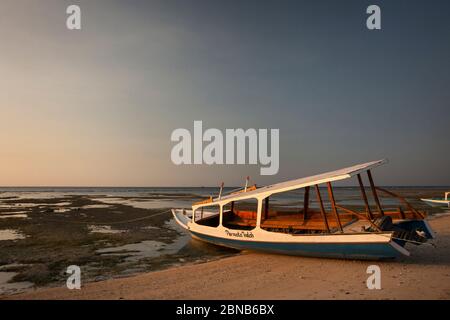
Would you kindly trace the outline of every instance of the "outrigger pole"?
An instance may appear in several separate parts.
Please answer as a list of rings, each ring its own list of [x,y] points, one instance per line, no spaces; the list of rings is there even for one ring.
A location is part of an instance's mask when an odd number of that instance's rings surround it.
[[[418,216],[423,219],[425,218],[425,214],[424,214],[417,210],[408,203],[405,198],[395,193],[379,187],[375,187],[375,189],[385,193],[393,197],[397,198],[407,206],[412,212]],[[401,212],[400,212],[401,214],[403,213]],[[403,214],[404,216],[404,213]]]

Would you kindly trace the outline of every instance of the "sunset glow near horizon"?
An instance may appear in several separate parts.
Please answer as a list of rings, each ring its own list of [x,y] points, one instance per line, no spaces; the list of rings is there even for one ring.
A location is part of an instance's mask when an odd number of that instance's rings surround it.
[[[311,3],[300,1],[220,1],[43,1],[5,0],[0,5],[0,71],[0,186],[215,186],[224,181],[227,186],[243,185],[246,175],[260,185],[312,175],[386,157],[390,163],[374,170],[374,176],[378,185],[450,185],[450,136],[450,29],[447,18],[450,3],[445,1],[373,1],[382,9],[382,30],[367,31],[365,9],[373,2],[361,1],[318,1]],[[174,165],[169,157],[174,144],[170,139],[171,132],[179,127],[193,130],[194,120],[202,120],[205,128],[279,128],[280,154],[278,175],[260,176],[260,165]],[[82,10],[82,30],[66,29],[66,7],[75,2]]]

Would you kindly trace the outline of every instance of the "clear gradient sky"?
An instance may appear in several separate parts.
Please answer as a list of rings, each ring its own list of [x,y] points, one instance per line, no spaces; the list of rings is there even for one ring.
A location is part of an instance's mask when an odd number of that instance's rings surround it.
[[[0,186],[198,186],[217,185],[223,180],[228,185],[239,185],[248,174],[260,185],[322,172],[365,161],[388,158],[390,163],[374,171],[376,183],[387,185],[450,185],[450,1],[250,1],[181,0],[177,1],[121,1],[1,0],[0,5]],[[259,166],[175,166],[170,159],[171,148],[170,133],[177,128],[192,129],[194,120],[202,120],[205,128],[280,128],[280,172],[274,176],[259,176]],[[79,3],[82,11],[82,31],[66,30],[66,6]],[[382,31],[369,31],[366,27],[366,7],[371,4],[380,5],[382,12]]]

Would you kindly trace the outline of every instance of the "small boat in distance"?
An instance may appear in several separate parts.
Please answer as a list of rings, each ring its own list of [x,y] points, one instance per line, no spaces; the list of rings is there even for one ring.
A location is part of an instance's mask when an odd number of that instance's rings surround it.
[[[416,210],[403,198],[386,189],[375,187],[370,170],[387,162],[386,160],[379,160],[313,176],[284,182],[262,187],[248,186],[248,177],[245,187],[241,190],[222,195],[223,183],[218,198],[211,198],[192,204],[192,210],[180,209],[171,209],[175,220],[195,238],[213,244],[243,250],[259,250],[276,253],[305,256],[358,259],[374,259],[393,258],[404,255],[409,255],[409,251],[404,247],[408,243],[419,245],[434,237],[433,232],[425,219],[427,213]],[[359,210],[354,206],[345,207],[337,202],[334,195],[332,182],[348,179],[355,176],[356,175],[365,209]],[[302,198],[302,204],[295,208],[291,206],[280,207],[275,200],[277,194],[292,192],[294,197]],[[382,207],[378,192],[382,192],[399,200],[403,206],[387,209]],[[366,171],[375,208],[371,208],[361,174]],[[327,194],[323,196],[320,186],[325,183]],[[311,188],[316,193],[315,202],[311,196]]]
[[[421,200],[426,203],[433,207],[437,207],[450,208],[450,199],[448,198],[450,194],[450,192],[445,192],[444,194],[444,198],[429,198],[431,199],[422,198]]]

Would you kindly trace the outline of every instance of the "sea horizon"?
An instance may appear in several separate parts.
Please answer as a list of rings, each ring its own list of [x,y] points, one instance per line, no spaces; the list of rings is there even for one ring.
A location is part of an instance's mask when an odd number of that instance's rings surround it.
[[[220,186],[69,186],[61,186],[44,185],[40,186],[0,186],[0,191],[3,189],[15,189],[13,188],[22,189],[71,189],[69,188],[78,189],[113,189],[117,188],[128,189],[140,189],[163,188],[172,189],[187,188],[185,189],[194,188],[215,188],[220,189]],[[388,185],[378,184],[377,186],[381,187],[396,188],[449,188],[450,185]],[[355,185],[341,186],[337,185],[332,188],[359,188],[359,185]],[[244,186],[224,186],[225,189],[234,188],[244,188]],[[318,186],[321,188],[326,188],[326,186]],[[268,185],[262,185],[258,187],[263,187]],[[366,185],[365,187],[370,187]]]

